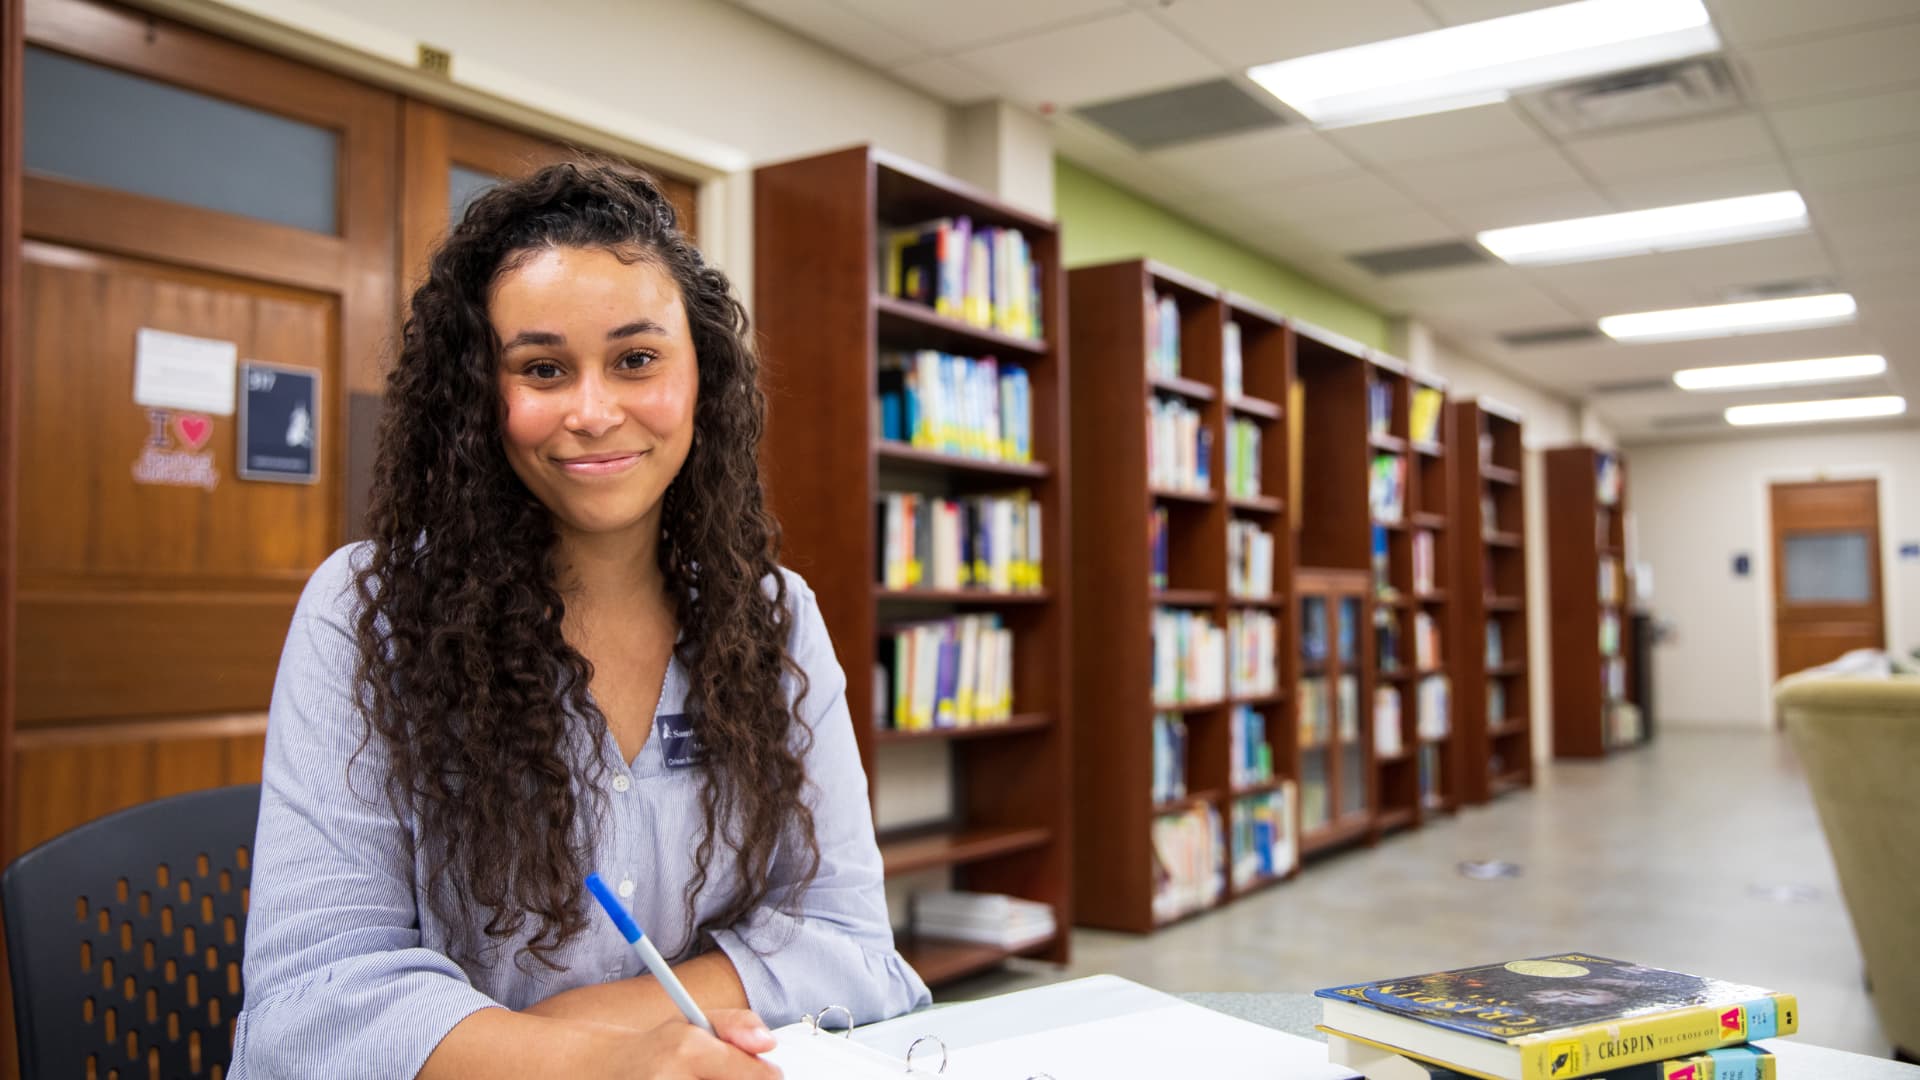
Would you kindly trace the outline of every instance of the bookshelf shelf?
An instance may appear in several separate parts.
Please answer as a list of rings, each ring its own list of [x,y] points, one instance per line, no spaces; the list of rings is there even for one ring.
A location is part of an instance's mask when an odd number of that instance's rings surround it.
[[[1443,590],[1432,590],[1416,594],[1414,599],[1421,604],[1444,604],[1447,600],[1447,593]]]
[[[1532,785],[1533,751],[1530,732],[1531,688],[1525,656],[1528,644],[1525,489],[1521,481],[1525,457],[1521,415],[1492,401],[1469,399],[1451,404],[1452,422],[1464,452],[1455,456],[1452,473],[1455,532],[1455,603],[1448,605],[1456,641],[1462,644],[1454,659],[1456,757],[1460,764],[1462,801],[1480,805],[1504,792]],[[1489,657],[1518,657],[1490,661]]]
[[[1228,606],[1238,608],[1251,608],[1284,609],[1287,605],[1287,598],[1281,594],[1277,594],[1261,597],[1230,595],[1225,599]]]
[[[1263,724],[1277,778],[1290,781],[1295,736],[1288,693],[1232,697],[1226,641],[1229,621],[1274,619],[1283,656],[1274,658],[1277,685],[1289,690],[1293,626],[1291,500],[1286,493],[1291,337],[1284,321],[1227,296],[1210,284],[1151,261],[1132,260],[1072,270],[1067,324],[1080,371],[1098,373],[1073,382],[1075,496],[1071,513],[1075,708],[1102,721],[1074,733],[1074,819],[1091,824],[1075,837],[1075,921],[1082,925],[1146,934],[1238,896],[1226,866],[1208,870],[1216,826],[1224,849],[1234,849],[1233,812],[1245,794],[1233,789],[1235,732],[1249,712]],[[1203,641],[1187,670],[1218,661],[1199,693],[1226,692],[1218,699],[1170,704],[1155,701],[1176,692],[1155,682],[1155,649],[1175,650]],[[1179,476],[1153,466],[1186,458],[1190,447],[1206,446],[1207,492],[1178,490]],[[1241,339],[1241,382],[1229,382],[1230,322]],[[1259,485],[1231,486],[1228,464],[1257,471]],[[1184,782],[1184,799],[1156,801],[1171,772]],[[1244,553],[1245,584],[1230,563],[1229,543]],[[1230,595],[1241,587],[1273,590],[1258,599]],[[1259,491],[1255,498],[1228,497],[1228,490]],[[1166,622],[1168,610],[1184,622],[1176,632]]]
[[[1632,595],[1630,570],[1625,554],[1627,506],[1627,464],[1619,452],[1578,444],[1546,451],[1548,575],[1552,599],[1549,629],[1553,660],[1553,744],[1555,757],[1594,758],[1645,741],[1639,711],[1625,700],[1633,681],[1631,649],[1626,646],[1631,626],[1625,599]]]
[[[873,588],[874,599],[881,602],[902,603],[955,604],[971,605],[976,604],[997,606],[1008,605],[1046,605],[1054,599],[1050,590],[1019,591],[1003,592],[969,588],[948,590],[912,588],[908,589],[891,589],[876,584]]]
[[[1013,355],[1017,357],[1042,358],[1049,352],[1047,343],[1001,333],[942,315],[923,304],[875,293],[872,298],[880,344],[912,348],[927,348],[968,355]]]
[[[900,832],[895,823],[877,821],[889,891],[930,886],[1006,894],[1050,905],[1060,932],[1020,952],[1058,963],[1068,961],[1072,864],[1069,799],[1073,704],[1071,683],[1055,675],[1069,665],[1069,366],[1058,231],[1054,225],[926,168],[867,146],[759,167],[754,174],[754,295],[769,413],[760,454],[770,505],[784,532],[783,561],[804,574],[816,595],[846,679],[846,697],[869,787],[921,782],[929,754],[946,760],[937,772],[949,802],[949,824],[933,831]],[[881,581],[884,496],[897,491],[954,500],[1021,490],[1041,516],[1039,562],[1046,587],[1021,593],[971,589],[887,589]],[[997,360],[997,374],[1025,379],[1031,463],[987,461],[877,441],[883,410],[883,356],[924,350]],[[1012,719],[1003,724],[909,733],[874,724],[875,673],[892,680],[896,627],[965,615],[994,619],[1013,640]],[[1031,306],[1041,335],[1030,339],[943,315],[923,303],[896,297],[886,280],[890,238],[913,229],[930,238],[935,222],[948,222],[953,237],[963,216],[974,229],[1017,229],[1034,270],[1034,303],[1001,307],[1001,315]],[[1007,952],[914,936],[899,927],[909,958],[931,984],[990,967]],[[896,881],[899,875],[925,870],[945,874],[944,882]]]
[[[1259,497],[1229,497],[1228,502],[1229,507],[1235,510],[1270,515],[1278,515],[1284,512],[1284,503],[1280,498],[1272,496],[1261,496]]]
[[[1234,412],[1271,421],[1279,421],[1283,416],[1283,407],[1278,403],[1259,398],[1241,395],[1227,399],[1227,407]]]
[[[1430,457],[1444,457],[1444,448],[1437,443],[1422,441],[1416,441],[1411,444],[1412,451]]]
[[[1045,714],[1018,714],[1004,721],[977,723],[972,725],[921,731],[906,731],[884,730],[875,733],[876,742],[882,745],[916,743],[946,740],[960,740],[1024,734],[1044,730],[1051,726],[1051,718]]]
[[[1437,513],[1419,511],[1410,515],[1408,521],[1413,528],[1444,529],[1447,523],[1446,515]]]
[[[1356,815],[1302,834],[1301,847],[1303,856],[1309,856],[1343,846],[1366,837],[1375,828],[1372,814]]]
[[[899,952],[925,981],[934,985],[943,984],[990,969],[1013,957],[1033,955],[1047,948],[1046,943],[1015,949],[920,935],[903,935],[898,940]]]
[[[1388,434],[1374,433],[1369,435],[1369,445],[1375,449],[1391,453],[1405,453],[1408,448],[1407,440],[1401,437]]]
[[[1221,594],[1217,591],[1197,589],[1159,589],[1152,592],[1154,603],[1164,606],[1181,607],[1212,607],[1221,603]]]
[[[1174,376],[1153,374],[1149,377],[1149,384],[1153,390],[1174,394],[1200,402],[1210,402],[1216,399],[1217,393],[1214,388],[1206,383],[1194,379]]]
[[[1044,463],[1007,462],[949,454],[916,448],[900,443],[881,440],[875,443],[874,452],[879,461],[889,466],[904,468],[922,467],[995,477],[1007,477],[1036,480],[1052,476],[1052,469]]]
[[[1413,807],[1402,807],[1385,811],[1380,815],[1376,825],[1376,830],[1383,833],[1415,826],[1419,819],[1419,811]]]
[[[889,874],[907,873],[936,867],[957,865],[1044,846],[1053,838],[1048,830],[1035,828],[997,828],[981,827],[930,831],[918,831],[895,837],[881,837],[879,843],[885,872]]]
[[[1204,506],[1214,504],[1219,501],[1218,493],[1210,491],[1190,491],[1174,489],[1151,487],[1148,492],[1152,498],[1157,500],[1187,503]]]
[[[1398,764],[1412,760],[1412,752],[1403,748],[1391,753],[1380,753],[1376,751],[1376,762],[1381,765]]]
[[[1273,780],[1253,784],[1233,787],[1230,791],[1230,796],[1236,798],[1264,794],[1285,789],[1285,782],[1281,780]]]

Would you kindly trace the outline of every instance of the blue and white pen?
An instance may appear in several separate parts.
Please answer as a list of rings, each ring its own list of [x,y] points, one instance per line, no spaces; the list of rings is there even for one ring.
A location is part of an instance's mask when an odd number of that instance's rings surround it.
[[[689,1022],[712,1034],[714,1029],[662,956],[633,919],[615,893],[596,872],[585,878],[585,884],[638,955],[647,969],[657,980]]]

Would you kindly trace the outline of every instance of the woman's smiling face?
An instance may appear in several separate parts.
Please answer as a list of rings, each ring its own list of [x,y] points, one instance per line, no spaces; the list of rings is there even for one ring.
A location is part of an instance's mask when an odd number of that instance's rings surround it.
[[[651,260],[625,261],[607,249],[548,248],[527,255],[497,278],[489,297],[488,316],[502,348],[497,380],[505,410],[504,449],[513,471],[554,515],[559,529],[590,535],[659,527],[662,496],[686,460],[692,442],[699,370],[679,287],[670,275]]]

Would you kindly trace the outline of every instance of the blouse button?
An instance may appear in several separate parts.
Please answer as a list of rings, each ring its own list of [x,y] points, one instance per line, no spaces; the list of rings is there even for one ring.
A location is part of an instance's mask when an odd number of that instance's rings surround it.
[[[631,779],[625,774],[620,774],[613,779],[612,784],[615,791],[622,793],[628,791],[631,785]]]
[[[635,887],[634,882],[630,879],[623,879],[618,886],[618,892],[621,898],[626,899],[631,898],[635,891]]]

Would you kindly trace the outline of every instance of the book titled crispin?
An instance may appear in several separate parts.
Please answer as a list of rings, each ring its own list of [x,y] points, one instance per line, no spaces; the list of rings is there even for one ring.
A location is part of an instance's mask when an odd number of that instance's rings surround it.
[[[1566,1080],[1796,1032],[1799,1008],[1793,995],[1590,955],[1572,953],[1319,990],[1325,1029],[1490,1080]]]

